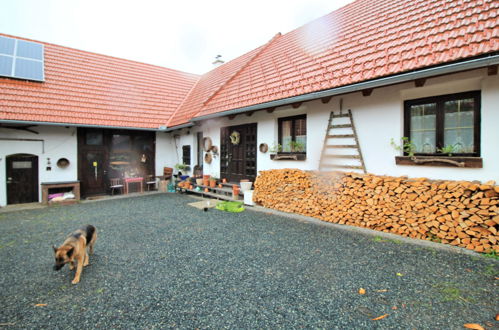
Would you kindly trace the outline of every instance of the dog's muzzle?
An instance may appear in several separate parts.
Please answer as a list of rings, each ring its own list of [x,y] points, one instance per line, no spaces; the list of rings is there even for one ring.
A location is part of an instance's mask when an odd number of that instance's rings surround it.
[[[60,270],[64,265],[65,264],[57,264],[55,265],[54,265],[53,269],[56,271]]]

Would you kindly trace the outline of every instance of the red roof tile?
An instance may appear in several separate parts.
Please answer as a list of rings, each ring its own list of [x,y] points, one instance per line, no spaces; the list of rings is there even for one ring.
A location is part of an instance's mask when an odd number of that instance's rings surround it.
[[[194,118],[364,81],[488,54],[499,51],[499,2],[495,0],[421,0],[417,1],[395,0],[359,0],[282,36],[278,35],[266,44],[235,59],[201,76],[53,45],[45,43],[45,83],[37,83],[0,78],[0,119],[55,122],[88,125],[117,126],[155,129],[163,125],[174,127],[188,122]]]
[[[45,50],[45,82],[30,82],[0,77],[0,119],[11,120],[45,122],[154,129],[166,123],[199,77],[195,75],[151,65],[90,53],[43,42]]]
[[[492,0],[474,1],[458,0],[424,0],[415,2],[403,0],[359,0],[284,35],[268,46],[259,56],[254,58],[199,111],[197,117],[244,107],[316,91],[338,87],[363,81],[495,52],[499,51],[499,2]]]

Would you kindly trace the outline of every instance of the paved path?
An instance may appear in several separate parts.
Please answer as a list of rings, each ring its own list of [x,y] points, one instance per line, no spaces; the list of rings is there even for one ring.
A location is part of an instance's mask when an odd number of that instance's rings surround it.
[[[147,329],[180,328],[287,328],[372,329],[460,329],[464,323],[478,323],[487,328],[499,327],[494,318],[499,311],[498,277],[499,261],[474,254],[461,254],[432,247],[417,245],[379,235],[370,235],[263,212],[247,211],[235,214],[225,213],[212,209],[206,212],[187,206],[193,199],[184,195],[159,194],[142,197],[128,198],[0,214],[0,327],[11,329],[41,328],[52,329],[80,328]],[[95,225],[100,230],[95,252],[78,285],[70,284],[73,274],[66,266],[59,272],[52,271],[53,259],[51,245],[62,243],[65,235],[79,226],[87,223]],[[360,288],[367,290],[363,296],[357,292]]]

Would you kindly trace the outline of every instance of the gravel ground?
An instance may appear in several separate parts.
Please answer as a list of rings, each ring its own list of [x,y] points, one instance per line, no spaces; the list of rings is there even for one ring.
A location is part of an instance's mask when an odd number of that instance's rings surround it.
[[[0,325],[7,328],[84,329],[103,328],[126,329],[199,328],[302,328],[357,329],[461,329],[464,323],[478,323],[487,328],[498,328],[499,323],[493,319],[499,311],[498,279],[499,260],[476,255],[461,254],[430,247],[425,247],[387,238],[382,235],[370,235],[252,210],[233,214],[211,209],[207,213],[186,205],[197,200],[184,195],[158,194],[149,196],[104,201],[0,214]],[[87,223],[97,226],[99,237],[89,266],[84,269],[80,284],[72,285],[73,272],[66,267],[58,272],[53,271],[53,244],[60,245],[68,233]],[[365,288],[366,294],[358,294],[359,288]]]

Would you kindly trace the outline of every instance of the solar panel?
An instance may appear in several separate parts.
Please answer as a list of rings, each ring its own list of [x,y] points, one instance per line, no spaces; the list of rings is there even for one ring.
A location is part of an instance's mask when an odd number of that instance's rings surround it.
[[[37,81],[44,81],[44,48],[42,44],[23,40],[0,36],[0,76]]]

